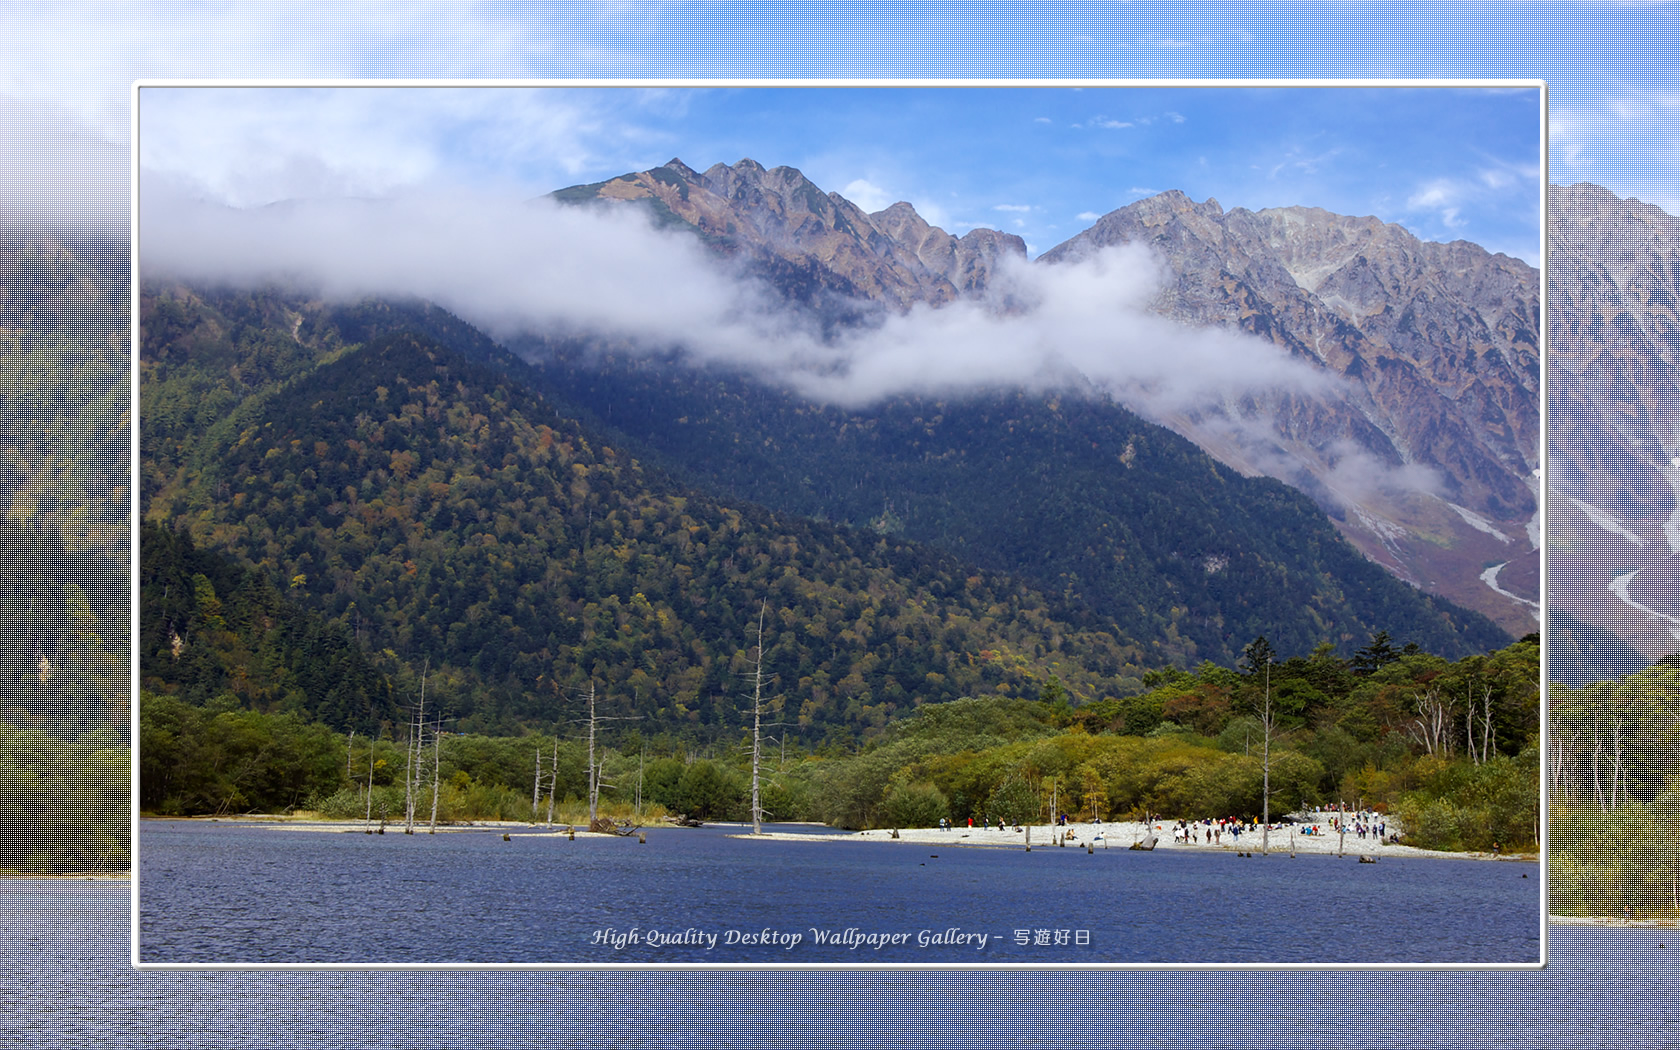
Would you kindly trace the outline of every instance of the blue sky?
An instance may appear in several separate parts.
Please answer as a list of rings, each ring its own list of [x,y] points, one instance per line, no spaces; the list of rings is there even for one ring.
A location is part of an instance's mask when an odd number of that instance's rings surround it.
[[[788,164],[872,211],[908,199],[930,221],[958,233],[983,225],[1020,233],[1035,254],[1069,238],[1111,209],[1169,188],[1251,209],[1301,204],[1400,223],[1429,240],[1467,239],[1533,262],[1538,261],[1541,110],[1538,88],[1220,87],[713,88],[408,89],[148,88],[141,90],[141,166],[197,184],[210,197],[246,206],[289,197],[346,194],[380,196],[437,184],[462,184],[525,196],[651,167],[677,156],[698,169],[751,157],[769,166]]]
[[[0,202],[22,195],[99,196],[126,204],[129,83],[136,77],[922,77],[1281,77],[1544,78],[1550,86],[1550,176],[1555,183],[1588,180],[1680,213],[1680,22],[1668,4],[1585,3],[1405,4],[1378,3],[878,4],[785,5],[712,3],[593,4],[417,3],[389,4],[10,4],[0,9],[0,108]],[[935,186],[885,157],[847,157],[789,138],[786,158],[829,189],[860,179],[962,222],[984,221],[986,208],[1033,206],[1042,212],[998,213],[1008,221],[1036,222],[1030,240],[1053,242],[1074,216],[1124,203],[1122,191],[1176,183],[1194,196],[1216,195],[1226,206],[1283,204],[1278,181],[1249,176],[1235,189],[1195,182],[1186,165],[1142,171],[1135,154],[1102,201],[1092,192],[1056,194],[1046,184],[1019,184],[952,164]],[[1311,185],[1326,207],[1408,221],[1425,237],[1469,236],[1437,208],[1433,228],[1423,214],[1395,214],[1363,199],[1345,173],[1327,169]],[[764,152],[751,133],[699,121],[687,128],[722,154]],[[1104,115],[1119,119],[1132,111],[1071,105],[1050,117],[1069,124]],[[663,141],[601,158],[624,170],[643,165]],[[1475,158],[1422,151],[1440,161],[1438,178],[1460,177]],[[1533,254],[1510,234],[1476,231],[1492,248]],[[1454,222],[1481,222],[1488,209],[1460,204]],[[1203,114],[1184,133],[1208,135],[1211,119]],[[609,172],[589,158],[576,176]],[[1418,199],[1444,201],[1450,185]],[[637,119],[657,133],[657,122],[644,112]],[[1392,149],[1390,163],[1412,158]]]

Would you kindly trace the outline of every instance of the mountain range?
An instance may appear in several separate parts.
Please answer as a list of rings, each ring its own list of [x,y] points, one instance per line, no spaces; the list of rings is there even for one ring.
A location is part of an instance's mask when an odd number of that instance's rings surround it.
[[[656,225],[696,235],[726,269],[763,283],[833,339],[917,311],[980,302],[1003,316],[1015,311],[1004,271],[1066,265],[1135,229],[1199,246],[1150,306],[1179,325],[1215,323],[1222,302],[1248,332],[1339,376],[1333,398],[1224,405],[1238,422],[1276,416],[1279,450],[1293,457],[1299,490],[1260,473],[1252,446],[1215,447],[1211,412],[1154,422],[1099,383],[892,395],[862,407],[819,403],[742,368],[692,366],[678,348],[642,348],[586,333],[498,342],[433,304],[386,299],[336,303],[282,288],[230,289],[150,281],[142,286],[141,493],[144,519],[178,534],[181,555],[142,557],[142,677],[149,687],[284,709],[304,695],[253,673],[322,645],[408,689],[423,670],[465,726],[487,730],[539,724],[592,681],[654,729],[716,737],[733,724],[731,692],[764,610],[766,661],[810,735],[869,733],[918,704],[982,691],[1093,700],[1135,692],[1150,668],[1234,662],[1263,633],[1285,657],[1324,647],[1348,655],[1380,633],[1453,658],[1501,646],[1515,632],[1395,575],[1469,567],[1467,592],[1520,628],[1527,611],[1475,578],[1532,512],[1521,476],[1525,386],[1522,267],[1469,246],[1425,246],[1392,227],[1298,210],[1249,214],[1166,194],[1113,214],[1042,262],[1028,263],[1020,239],[984,229],[956,238],[925,223],[907,203],[869,214],[790,170],[744,161],[699,173],[675,161],[660,168],[554,194],[562,205],[646,207]],[[1334,480],[1339,457],[1433,472],[1432,494],[1356,504],[1312,473]],[[346,726],[390,719],[389,703],[364,690],[334,700]],[[1421,333],[1458,323],[1473,309],[1485,325],[1428,355]],[[1369,533],[1390,556],[1387,569],[1347,541]],[[1374,527],[1374,515],[1420,507],[1440,513]],[[1472,402],[1488,431],[1460,450]]]
[[[1552,677],[1577,682],[1630,672],[1680,648],[1680,580],[1675,557],[1680,549],[1680,409],[1674,397],[1680,371],[1680,219],[1652,205],[1585,183],[1553,188],[1549,210],[1551,382],[1548,389],[1550,606],[1553,631]]]
[[[1535,627],[1538,612],[1539,298],[1537,270],[1465,242],[1423,242],[1398,226],[1304,207],[1231,212],[1172,190],[1111,212],[1077,236],[1045,253],[1034,265],[1068,264],[1116,243],[1145,244],[1169,275],[1149,308],[1190,328],[1226,327],[1259,337],[1332,380],[1319,394],[1253,395],[1206,410],[1164,410],[1134,399],[1127,407],[1190,438],[1220,461],[1247,475],[1274,475],[1312,496],[1356,547],[1403,580],[1486,614],[1517,635]],[[663,225],[685,228],[774,282],[789,299],[855,320],[921,303],[942,304],[993,290],[1000,265],[1027,257],[1023,241],[996,231],[976,228],[959,239],[926,223],[907,202],[868,214],[836,193],[824,193],[793,168],[766,169],[750,159],[697,172],[675,158],[662,167],[552,194],[560,202],[640,203]]]

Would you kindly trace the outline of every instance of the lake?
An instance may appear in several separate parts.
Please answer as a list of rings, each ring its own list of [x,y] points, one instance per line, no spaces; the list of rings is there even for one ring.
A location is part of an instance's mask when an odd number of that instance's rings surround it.
[[[134,971],[129,966],[129,882],[44,879],[0,879],[0,1041],[12,1048],[192,1047],[267,1050],[354,1047],[516,1048],[714,1046],[1000,1046],[1228,1048],[1386,1046],[1424,1048],[1616,1047],[1623,1050],[1674,1046],[1673,990],[1680,971],[1680,930],[1672,928],[1553,926],[1550,964],[1542,971],[1056,971],[645,971],[582,972],[265,970],[260,972]]]
[[[550,837],[482,831],[413,835],[309,832],[229,822],[144,820],[139,840],[140,956],[143,963],[893,964],[1314,963],[1535,963],[1540,957],[1539,865],[1533,863],[1386,857],[1373,866],[1322,854],[1244,858],[1228,852],[969,848],[861,841],[835,832],[819,843],[744,839],[739,828],[649,828],[646,838]]]

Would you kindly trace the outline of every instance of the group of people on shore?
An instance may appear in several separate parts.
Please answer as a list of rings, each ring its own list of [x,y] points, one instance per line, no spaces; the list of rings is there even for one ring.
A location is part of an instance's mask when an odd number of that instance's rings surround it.
[[[1271,822],[1265,829],[1273,833],[1295,831],[1304,836],[1348,835],[1363,840],[1390,841],[1388,823],[1384,816],[1373,811],[1346,811],[1331,810],[1311,812],[1305,815],[1293,814],[1283,822]],[[1151,815],[1144,820],[1145,831],[1163,835],[1169,832],[1175,844],[1220,846],[1226,844],[1239,845],[1245,832],[1254,838],[1263,830],[1257,817],[1242,818],[1232,817],[1192,819],[1180,819],[1169,824],[1161,818]],[[1002,818],[985,815],[980,818],[967,817],[967,830],[996,828],[1000,832],[1008,830],[1009,824]],[[1102,822],[1089,822],[1085,829],[1099,840],[1103,833]],[[953,830],[962,823],[940,818],[940,830]],[[1068,828],[1073,821],[1065,813],[1054,822],[1058,828]],[[1391,840],[1398,841],[1397,833]]]
[[[1198,821],[1180,820],[1171,827],[1174,843],[1221,845],[1227,838],[1234,844],[1240,841],[1240,836],[1246,825],[1239,819],[1233,818],[1205,818]],[[1246,826],[1257,829],[1258,823]],[[1156,831],[1162,830],[1157,824]]]
[[[1327,822],[1309,824],[1303,828],[1303,834],[1308,835],[1342,834],[1355,835],[1360,841],[1369,838],[1381,841],[1387,837],[1387,821],[1374,813],[1358,813],[1344,819],[1342,816],[1331,816]]]
[[[1266,827],[1272,832],[1295,830],[1304,836],[1347,835],[1362,840],[1390,841],[1387,818],[1373,811],[1319,811],[1306,815],[1306,820],[1294,815],[1282,823],[1274,822]],[[1239,843],[1244,833],[1254,834],[1262,830],[1258,818],[1228,818],[1180,819],[1170,826],[1173,842],[1183,844],[1220,845],[1227,841],[1233,844]],[[1156,833],[1164,833],[1167,829],[1161,822],[1150,821],[1150,825]]]

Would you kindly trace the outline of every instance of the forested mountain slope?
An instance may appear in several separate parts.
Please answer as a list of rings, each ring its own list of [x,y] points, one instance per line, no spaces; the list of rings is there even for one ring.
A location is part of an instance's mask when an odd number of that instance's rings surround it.
[[[948,399],[896,398],[862,412],[815,404],[737,374],[695,371],[629,354],[602,354],[578,343],[541,350],[550,389],[644,446],[704,487],[795,513],[862,525],[937,545],[992,568],[1021,573],[1129,636],[1148,641],[1159,664],[1233,663],[1244,645],[1263,633],[1287,653],[1305,653],[1324,640],[1348,654],[1379,630],[1454,657],[1503,645],[1507,636],[1484,618],[1406,585],[1353,549],[1309,498],[1273,479],[1242,477],[1167,429],[1147,422],[1097,394],[1051,398],[1008,392]]]
[[[18,229],[0,230],[0,873],[123,872],[128,866],[129,469],[128,250],[125,242],[14,240]]]
[[[506,728],[571,718],[576,696],[593,681],[620,713],[637,713],[657,726],[709,735],[738,729],[745,652],[755,643],[758,611],[767,602],[766,666],[787,698],[787,716],[815,735],[862,732],[919,703],[984,691],[1036,694],[1054,673],[1080,698],[1133,690],[1149,654],[1141,645],[1065,616],[1062,606],[1007,575],[980,571],[923,544],[717,501],[675,483],[559,411],[525,367],[428,308],[375,305],[339,312],[303,301],[172,289],[146,301],[142,427],[146,520],[189,533],[197,547],[229,552],[400,665],[393,679],[405,700],[429,667],[428,695],[465,728]],[[172,612],[184,648],[200,643],[206,602]],[[404,322],[464,338],[472,357],[408,329]],[[147,625],[149,644],[164,645],[168,635]],[[355,339],[381,329],[404,329],[363,343]],[[162,654],[150,652],[148,667],[166,667]]]

